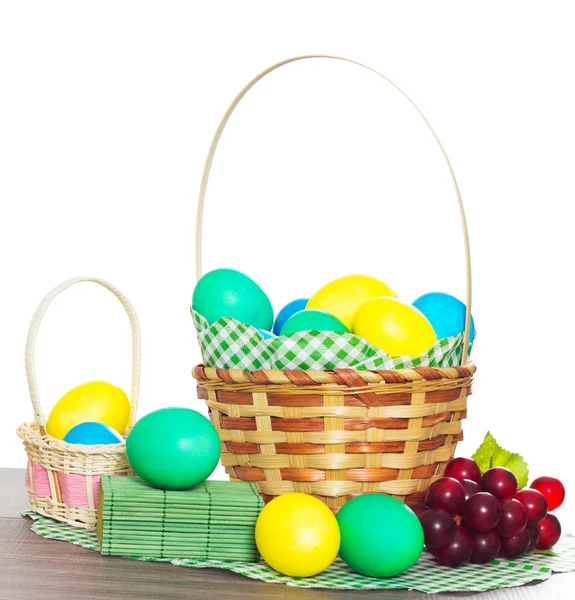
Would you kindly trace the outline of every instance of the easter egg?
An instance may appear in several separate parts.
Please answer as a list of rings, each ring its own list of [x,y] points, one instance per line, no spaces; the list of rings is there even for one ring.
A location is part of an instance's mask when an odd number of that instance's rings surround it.
[[[85,422],[77,425],[70,430],[64,438],[64,442],[75,444],[93,445],[106,444],[117,444],[124,441],[121,435],[111,427],[102,423],[94,422]]]
[[[344,504],[337,514],[341,535],[340,557],[350,568],[363,575],[380,578],[392,577],[405,571],[415,564],[422,553],[424,542],[424,533],[418,518],[413,511],[399,500],[384,494],[365,494],[354,498]]]
[[[418,356],[428,350],[437,340],[433,327],[425,317],[415,308],[395,298],[384,297],[370,300],[364,303],[358,311],[355,320],[354,333],[362,337],[391,356]]]
[[[220,441],[216,430],[208,419],[196,411],[185,408],[165,408],[151,412],[136,422],[126,441],[126,449],[128,460],[136,474],[153,486],[163,489],[176,490],[186,490],[206,480],[214,470],[220,457]]]
[[[348,328],[336,317],[324,311],[318,310],[308,310],[307,309],[298,312],[288,318],[281,330],[281,335],[285,335],[302,331],[314,330],[315,331],[331,331],[345,333],[349,332]]]
[[[192,309],[205,317],[210,325],[222,317],[230,317],[246,324],[266,330],[271,330],[273,322],[273,311],[271,303],[267,296],[260,286],[248,276],[236,270],[230,269],[217,269],[207,273],[201,277],[194,289],[192,301]]]
[[[434,329],[439,340],[440,339],[459,334],[465,329],[466,305],[461,301],[455,297],[445,293],[437,292],[433,292],[423,295],[412,303],[430,322]],[[475,335],[475,329],[473,317],[471,317],[470,336],[470,342],[473,342]]]
[[[308,577],[318,574],[330,566],[337,555],[340,543],[340,534],[337,521],[330,509],[315,497],[301,493],[288,493],[275,498],[264,507],[257,520],[255,531],[255,537],[258,550],[268,565],[280,573],[294,577]]]
[[[309,301],[307,298],[300,298],[290,302],[280,310],[275,319],[273,327],[273,332],[275,335],[279,335],[283,326],[287,319],[297,312],[305,309]]]
[[[325,311],[335,316],[343,322],[349,330],[353,330],[355,316],[359,308],[369,299],[382,296],[396,297],[396,293],[383,282],[373,277],[364,275],[348,275],[335,280],[324,286],[311,297],[307,305],[307,309],[317,309]]]
[[[270,339],[274,337],[276,337],[272,332],[257,328],[258,331],[262,336],[264,340]]]
[[[56,404],[52,410],[47,421],[46,428],[49,435],[62,440],[70,430],[77,425],[84,422],[97,422],[109,426],[118,432],[124,433],[130,413],[130,405],[126,394],[119,388],[109,383],[101,381],[94,381],[77,386],[64,395]]]

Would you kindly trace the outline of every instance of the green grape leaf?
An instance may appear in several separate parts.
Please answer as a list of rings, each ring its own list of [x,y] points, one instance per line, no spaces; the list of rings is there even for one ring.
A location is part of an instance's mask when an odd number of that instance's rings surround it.
[[[479,467],[481,474],[493,467],[504,467],[512,471],[516,477],[518,482],[518,488],[521,489],[527,485],[529,475],[528,466],[522,456],[500,447],[491,433],[488,431],[483,441],[472,457]]]
[[[526,462],[521,455],[516,453],[512,453],[507,464],[503,465],[504,466],[513,472],[517,479],[518,483],[518,489],[522,489],[527,485],[529,478],[529,473],[528,466]]]
[[[505,467],[509,461],[512,455],[511,452],[500,447],[499,446],[492,456],[491,461],[491,467]]]
[[[487,432],[482,443],[471,458],[477,463],[482,474],[491,467],[491,461],[492,457],[500,448],[495,439],[490,432]]]

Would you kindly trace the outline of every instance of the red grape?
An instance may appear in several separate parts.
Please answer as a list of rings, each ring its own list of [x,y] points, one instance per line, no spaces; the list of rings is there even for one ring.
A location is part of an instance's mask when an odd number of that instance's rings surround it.
[[[549,513],[542,522],[538,526],[540,534],[538,543],[536,547],[541,550],[547,550],[554,546],[561,536],[561,526],[556,516]]]
[[[446,477],[442,477],[431,484],[428,489],[423,503],[430,508],[442,509],[454,516],[460,513],[465,502],[465,492],[460,482],[452,478]]]
[[[479,467],[472,459],[460,457],[451,460],[447,466],[444,475],[447,477],[451,477],[460,481],[466,479],[471,480],[479,484],[481,477],[481,473]]]
[[[467,500],[473,495],[481,491],[479,484],[469,479],[464,479],[459,481],[464,489],[465,495],[465,500]]]
[[[422,504],[413,504],[415,505],[410,505],[409,507],[416,515],[419,519],[420,519],[424,512],[425,512],[429,509],[428,508]]]
[[[496,528],[497,533],[502,537],[512,537],[518,534],[524,530],[527,524],[527,513],[525,508],[517,499],[508,499],[500,502],[501,512],[501,518]]]
[[[536,525],[542,521],[547,514],[548,508],[548,504],[544,495],[536,489],[530,489],[526,488],[518,491],[515,496],[515,499],[522,503],[526,510],[528,520],[527,525]]]
[[[437,509],[429,509],[421,516],[420,521],[424,532],[425,544],[428,548],[433,549],[447,545],[452,541],[456,530],[456,525],[450,514],[443,510]]]
[[[482,532],[471,532],[472,537],[473,547],[470,562],[478,564],[483,564],[488,563],[495,559],[499,555],[501,544],[500,538],[497,533],[493,530]]]
[[[526,529],[528,531],[530,538],[528,547],[527,552],[530,552],[536,548],[539,541],[540,534],[539,529],[537,525],[528,525]]]
[[[473,545],[470,533],[462,527],[458,526],[452,541],[445,546],[434,550],[433,553],[440,564],[453,567],[458,566],[469,561],[472,553]]]
[[[463,511],[463,517],[467,525],[472,529],[476,531],[486,531],[496,527],[501,517],[501,509],[497,500],[493,495],[485,492],[479,492],[470,497],[465,503]]]
[[[493,494],[497,499],[502,500],[513,497],[517,491],[518,484],[515,475],[508,469],[501,467],[495,467],[485,472],[481,480],[481,487],[483,491]]]
[[[501,547],[499,555],[506,558],[514,558],[522,555],[526,553],[528,549],[530,541],[530,536],[528,530],[525,529],[512,537],[501,538]]]
[[[565,497],[565,489],[562,483],[558,479],[546,476],[537,478],[533,481],[530,487],[537,490],[543,494],[548,502],[548,511],[556,510],[563,502]]]

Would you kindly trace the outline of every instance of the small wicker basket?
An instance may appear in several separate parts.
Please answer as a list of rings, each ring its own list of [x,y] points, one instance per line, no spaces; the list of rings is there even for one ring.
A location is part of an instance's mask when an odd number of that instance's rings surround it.
[[[467,310],[461,366],[452,368],[420,368],[389,371],[358,371],[350,369],[327,371],[290,371],[268,370],[247,372],[198,366],[192,372],[198,383],[198,396],[207,403],[211,418],[220,435],[222,447],[222,463],[232,480],[254,481],[265,500],[290,492],[304,492],[320,498],[335,512],[349,499],[364,493],[389,493],[409,504],[421,502],[430,483],[440,477],[463,435],[460,421],[465,417],[475,366],[467,363],[471,312],[471,271],[469,242],[464,209],[458,185],[444,148],[425,117],[409,97],[384,75],[355,61],[335,56],[314,55],[291,58],[269,67],[246,85],[230,105],[217,129],[208,153],[201,182],[197,213],[196,244],[196,270],[198,280],[202,273],[201,253],[203,208],[212,161],[223,130],[236,107],[251,88],[269,73],[288,63],[311,58],[337,59],[356,64],[383,77],[406,98],[424,120],[442,152],[453,181],[462,222],[467,274]]]
[[[139,322],[130,301],[113,285],[99,278],[77,277],[67,281],[52,290],[40,304],[31,322],[26,345],[26,370],[31,400],[34,411],[35,422],[23,423],[16,432],[23,441],[28,458],[26,478],[30,507],[33,511],[70,525],[90,529],[96,529],[99,485],[101,475],[125,475],[132,474],[125,452],[125,443],[105,445],[92,445],[70,444],[48,435],[45,429],[46,419],[39,398],[34,362],[34,354],[37,335],[44,313],[57,295],[72,285],[85,281],[97,283],[112,292],[121,302],[129,318],[132,331],[132,378],[130,398],[131,407],[126,434],[133,425],[136,414],[139,390],[141,344]]]

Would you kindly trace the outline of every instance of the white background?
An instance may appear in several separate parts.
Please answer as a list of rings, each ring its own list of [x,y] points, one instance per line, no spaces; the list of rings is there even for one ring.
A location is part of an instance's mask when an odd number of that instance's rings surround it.
[[[347,55],[383,71],[411,95],[431,121],[453,161],[468,212],[474,272],[474,315],[479,333],[473,356],[479,367],[460,454],[470,456],[489,428],[505,448],[525,454],[534,476],[548,474],[564,479],[570,497],[560,514],[566,528],[574,530],[575,478],[572,455],[573,352],[574,332],[572,281],[575,135],[573,69],[575,47],[569,3],[547,2],[291,2],[97,2],[3,3],[0,9],[0,244],[2,279],[0,322],[0,466],[25,466],[25,456],[14,428],[32,417],[23,366],[23,351],[29,321],[42,296],[60,281],[79,274],[99,275],[118,285],[131,299],[140,315],[144,341],[140,414],[168,405],[190,406],[202,411],[189,370],[200,359],[188,308],[194,283],[194,237],[195,201],[204,157],[216,124],[237,91],[262,68],[291,55],[317,52]],[[288,66],[261,82],[234,115],[215,161],[205,217],[205,267],[232,266],[249,273],[267,290],[277,311],[286,300],[309,294],[335,276],[361,271],[384,279],[407,301],[433,288],[464,296],[463,250],[455,199],[441,156],[417,114],[388,84],[352,65],[320,60]],[[129,329],[120,305],[104,290],[83,283],[60,297],[47,314],[37,346],[38,377],[45,411],[73,385],[102,377],[127,389],[129,382]]]

